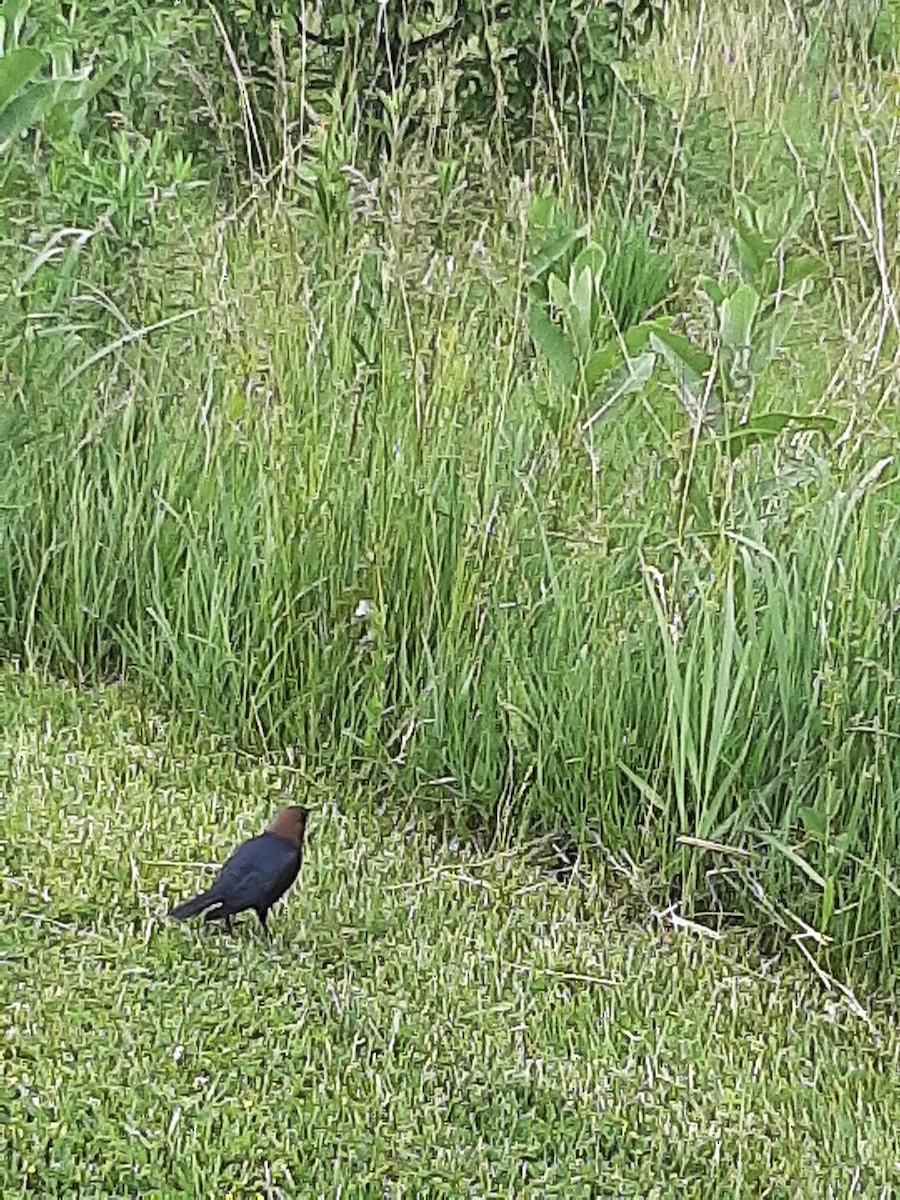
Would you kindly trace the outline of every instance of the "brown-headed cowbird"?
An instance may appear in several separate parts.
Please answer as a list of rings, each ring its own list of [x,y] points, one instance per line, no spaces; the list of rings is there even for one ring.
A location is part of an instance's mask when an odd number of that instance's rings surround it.
[[[268,938],[267,915],[272,905],[284,894],[294,881],[300,869],[308,810],[300,806],[290,806],[280,813],[264,833],[239,846],[228,859],[209,889],[173,908],[169,915],[178,920],[184,920],[203,912],[205,922],[223,919],[230,931],[234,914],[250,909],[256,912]]]

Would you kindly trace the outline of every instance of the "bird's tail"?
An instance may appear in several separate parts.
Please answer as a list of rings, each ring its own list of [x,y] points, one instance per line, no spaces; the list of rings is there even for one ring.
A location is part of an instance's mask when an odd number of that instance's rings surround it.
[[[191,918],[219,901],[212,889],[184,902],[170,910],[169,917],[181,921]]]

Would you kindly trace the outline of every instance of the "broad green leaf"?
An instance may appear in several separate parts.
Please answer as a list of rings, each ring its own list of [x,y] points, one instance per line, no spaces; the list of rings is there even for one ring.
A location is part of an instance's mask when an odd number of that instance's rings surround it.
[[[771,258],[773,249],[761,235],[743,222],[737,221],[735,228],[735,245],[738,265],[743,279],[748,282],[757,282],[767,261]]]
[[[651,335],[651,341],[673,367],[687,370],[697,376],[702,377],[707,375],[712,366],[712,358],[692,343],[688,338],[669,329],[661,322],[653,322],[646,325]]]
[[[870,39],[870,52],[886,67],[890,66],[900,54],[900,3],[896,0],[882,0],[875,18]]]
[[[571,301],[569,289],[560,277],[552,273],[548,279],[548,293],[550,301],[554,306],[568,321],[570,317]]]
[[[821,259],[814,255],[803,255],[787,261],[784,272],[784,282],[786,288],[795,287],[799,282],[824,278],[827,274],[827,268]]]
[[[753,328],[760,305],[760,297],[756,289],[745,283],[738,286],[732,294],[724,302],[721,307],[721,335],[724,346],[732,350],[739,350],[750,346],[752,341]]]
[[[820,841],[824,842],[826,836],[827,826],[826,816],[820,810],[810,806],[801,806],[800,815],[805,831]]]
[[[601,384],[605,384],[605,391],[614,391],[616,399],[632,394],[642,388],[652,375],[657,355],[648,352],[633,359],[625,359],[618,344],[612,343],[593,355],[585,368],[584,375],[585,384],[589,392],[596,392]]]
[[[573,265],[573,270],[577,273],[589,266],[596,284],[601,279],[607,264],[607,257],[605,249],[595,242],[590,242],[577,256]]]
[[[657,356],[649,351],[623,364],[627,372],[627,376],[619,386],[619,395],[623,396],[631,394],[642,389],[652,376]]]
[[[532,259],[530,277],[532,283],[540,281],[547,271],[561,260],[565,258],[575,244],[579,242],[586,235],[587,229],[584,225],[581,229],[568,230],[552,235],[537,251]]]
[[[678,358],[669,351],[665,344],[653,338],[654,348],[658,350],[674,374],[679,386],[684,389],[690,398],[695,409],[701,405],[706,391],[706,381]]]
[[[557,210],[557,199],[552,193],[546,193],[534,198],[529,207],[528,221],[532,229],[539,230],[549,230]]]
[[[832,835],[831,840],[830,849],[836,854],[842,856],[846,855],[855,839],[859,822],[858,819],[851,819],[851,828],[844,829],[842,832]]]
[[[756,346],[750,358],[750,371],[755,374],[762,374],[787,343],[787,339],[797,315],[797,304],[789,299],[783,302],[770,321],[766,323],[766,335],[761,344]]]
[[[539,352],[546,356],[552,372],[564,383],[571,386],[576,378],[577,364],[575,356],[565,336],[559,328],[550,318],[543,306],[535,304],[531,309],[529,319],[529,331],[535,346]]]
[[[697,281],[697,285],[698,289],[708,296],[708,297],[716,307],[722,304],[726,297],[726,293],[720,284],[713,278],[706,276],[700,276]]]
[[[593,274],[590,267],[586,266],[578,273],[572,272],[570,288],[571,298],[571,315],[574,339],[581,359],[586,361],[591,349],[592,317],[595,291]]]
[[[51,109],[56,99],[58,88],[56,81],[42,80],[33,83],[22,92],[9,101],[0,112],[0,150],[4,149],[16,138],[28,129],[40,123]]]
[[[786,345],[787,338],[796,318],[798,309],[797,304],[791,301],[786,301],[780,307],[772,319],[769,337],[773,353]]]
[[[645,322],[629,327],[622,335],[628,354],[634,357],[645,351],[650,344],[651,337],[657,330],[666,328],[665,319],[652,322]]]
[[[757,204],[744,192],[739,191],[734,194],[734,200],[742,221],[750,228],[754,228],[756,223]]]
[[[44,55],[39,51],[30,47],[22,47],[0,57],[0,112],[6,105],[39,70],[44,61]]]
[[[607,374],[624,362],[622,349],[618,341],[613,340],[591,355],[584,369],[584,381],[589,391],[593,391]]]

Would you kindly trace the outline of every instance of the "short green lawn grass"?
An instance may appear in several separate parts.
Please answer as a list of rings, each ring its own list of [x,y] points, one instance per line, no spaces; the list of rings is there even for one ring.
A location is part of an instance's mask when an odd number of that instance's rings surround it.
[[[716,943],[629,919],[597,867],[564,888],[522,851],[483,853],[432,832],[411,803],[397,799],[395,824],[362,795],[340,796],[286,768],[239,768],[228,753],[178,744],[176,735],[141,715],[117,689],[91,693],[45,685],[8,669],[0,675],[0,798],[4,847],[0,917],[4,1074],[0,1104],[0,1195],[104,1197],[523,1196],[544,1197],[887,1196],[900,1184],[896,1130],[900,1124],[900,1036],[885,1016],[862,1021],[791,964],[756,961],[739,940]],[[302,798],[316,809],[301,883],[272,914],[273,946],[261,940],[254,917],[242,918],[234,936],[168,923],[167,906],[196,888],[236,842],[258,831],[281,804]]]

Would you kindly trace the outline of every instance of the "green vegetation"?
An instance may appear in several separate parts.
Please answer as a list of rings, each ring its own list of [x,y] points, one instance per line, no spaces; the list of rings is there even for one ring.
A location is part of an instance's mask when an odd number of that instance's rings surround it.
[[[458,841],[365,788],[345,797],[293,767],[236,761],[213,737],[191,747],[119,689],[62,689],[7,671],[0,675],[0,767],[4,780],[0,1004],[4,1015],[0,1188],[3,1195],[111,1197],[447,1196],[595,1198],[890,1195],[897,1187],[896,1130],[900,1113],[900,1038],[887,1012],[860,1020],[839,995],[733,939],[718,943],[681,929],[627,918],[639,880],[602,861],[584,860],[567,887],[544,870],[551,848],[546,840],[510,851]],[[163,920],[170,902],[192,891],[203,871],[298,793],[318,807],[301,883],[272,915],[274,945],[268,948],[250,918],[232,936],[188,929]]]
[[[841,1027],[810,1070],[821,1092],[776,1136],[777,1086],[746,1109],[718,1055],[745,1087],[751,1043],[711,1038],[732,946],[670,950],[591,918],[573,933],[570,893],[519,891],[530,870],[524,858],[492,859],[488,889],[446,891],[436,875],[399,942],[399,912],[365,861],[298,962],[161,929],[149,900],[184,855],[149,882],[145,873],[194,833],[196,795],[219,795],[214,858],[268,805],[261,773],[238,784],[234,756],[249,754],[352,798],[315,853],[324,881],[365,844],[375,857],[384,819],[412,820],[410,843],[383,848],[389,886],[426,876],[428,819],[472,848],[481,837],[504,849],[556,831],[633,868],[643,903],[715,932],[751,928],[841,995],[896,985],[900,819],[897,798],[900,481],[897,474],[899,82],[892,70],[894,4],[675,3],[608,6],[466,4],[417,8],[339,5],[300,30],[262,2],[232,7],[4,0],[0,15],[0,656],[27,672],[80,684],[76,709],[103,683],[124,681],[136,703],[163,716],[176,746],[215,742],[210,762],[174,750],[168,775],[93,786],[71,785],[86,827],[84,847],[60,864],[68,889],[31,875],[63,834],[51,750],[39,806],[27,773],[7,797],[14,839],[3,925],[14,969],[32,972],[61,1015],[81,993],[88,1022],[124,979],[158,987],[185,1030],[227,972],[269,988],[275,1010],[312,1012],[289,1035],[324,1089],[321,1055],[352,1075],[358,1042],[336,1042],[325,997],[339,976],[372,1026],[389,1030],[412,972],[442,995],[432,964],[447,956],[447,997],[472,1019],[447,1033],[447,1045],[482,1044],[485,1090],[515,1075],[512,1037],[541,971],[589,951],[631,999],[620,1013],[601,987],[570,988],[571,1023],[555,1024],[556,984],[542,993],[535,1028],[573,1057],[579,1117],[539,1193],[577,1194],[578,1147],[600,1139],[621,1162],[614,1195],[709,1185],[709,1155],[690,1140],[698,1129],[728,1146],[731,1187],[755,1195],[769,1151],[813,1196],[842,1191],[835,1163],[857,1163],[874,1188],[889,1185],[891,1106],[840,1057],[847,1046],[895,1043]],[[704,1095],[624,1131],[598,1098],[638,1086],[633,1068],[669,1019]],[[351,1084],[356,1122],[386,1079],[415,1130],[411,1162],[443,1163],[418,1080],[374,1072]],[[779,1047],[822,998],[772,986],[747,970],[748,1008]],[[492,1010],[472,1000],[474,961],[491,956],[508,920],[523,948],[513,975],[491,960]],[[124,752],[123,708],[101,698],[92,767]],[[68,937],[58,959],[19,957],[22,926]],[[845,1149],[800,1171],[805,1120]],[[133,1019],[135,1054],[154,1058],[161,1000]],[[616,1032],[635,1018],[640,972],[657,982],[635,1049]],[[818,1024],[778,1059],[779,1078],[796,1083]],[[52,1153],[16,1148],[18,1173],[58,1170]],[[472,1128],[471,1179],[502,1133]],[[100,1104],[122,1130],[143,1128],[120,1094]],[[384,947],[349,929],[385,911]],[[222,1028],[244,1028],[254,1000],[245,988]],[[128,889],[138,925],[115,922],[110,905]],[[410,1002],[407,1057],[430,1010]],[[240,1128],[261,1129],[276,1108],[258,1106]],[[163,1168],[151,1144],[141,1195]],[[248,1154],[218,1162],[223,1189]],[[119,858],[117,839],[140,827],[140,845]],[[610,882],[595,865],[586,887],[601,896]],[[864,1149],[847,1113],[872,1122]],[[67,1050],[51,1031],[47,1072]],[[615,1048],[620,1075],[593,1071]],[[345,971],[358,952],[367,989]],[[481,894],[507,899],[484,918]],[[57,913],[35,924],[36,896]],[[612,1014],[609,1030],[580,1004]]]
[[[625,0],[598,4],[588,0],[521,0],[514,6],[499,0],[410,0],[390,5],[377,0],[321,0],[300,7],[277,0],[242,0],[236,5],[216,5],[215,18],[229,47],[232,64],[245,78],[248,98],[258,118],[254,149],[264,160],[272,152],[279,158],[278,138],[271,138],[279,91],[284,97],[300,82],[306,107],[331,109],[337,91],[351,101],[361,138],[356,154],[407,148],[410,134],[430,124],[432,134],[460,145],[463,131],[487,133],[509,152],[521,147],[539,111],[546,105],[558,126],[585,132],[606,112],[615,83],[615,62],[649,39],[663,21],[667,0]]]

